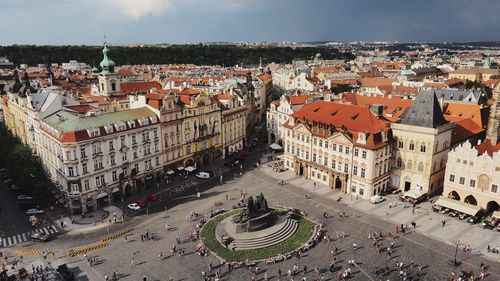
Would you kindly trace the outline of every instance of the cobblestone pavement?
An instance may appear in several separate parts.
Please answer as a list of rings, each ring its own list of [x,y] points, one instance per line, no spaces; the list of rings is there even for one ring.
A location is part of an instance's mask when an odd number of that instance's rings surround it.
[[[121,280],[142,280],[143,275],[149,280],[167,280],[171,277],[175,280],[201,280],[201,270],[207,270],[209,261],[213,260],[215,265],[219,264],[213,256],[201,257],[194,252],[196,242],[183,242],[176,247],[185,249],[185,256],[169,256],[163,261],[158,260],[158,254],[168,255],[168,248],[175,243],[177,234],[183,239],[194,229],[195,222],[186,221],[186,216],[192,211],[206,215],[214,206],[214,202],[223,202],[223,206],[229,209],[240,197],[241,190],[251,196],[263,192],[270,205],[292,206],[303,210],[312,218],[325,224],[333,241],[329,243],[321,243],[299,259],[293,258],[285,262],[273,265],[260,264],[257,279],[263,280],[265,273],[275,281],[279,268],[285,274],[295,263],[302,270],[305,264],[308,268],[307,280],[313,280],[316,276],[313,268],[317,266],[326,280],[337,280],[336,273],[346,268],[348,260],[354,260],[356,265],[352,267],[352,276],[349,280],[376,280],[375,268],[389,266],[390,272],[382,280],[399,280],[399,269],[394,268],[397,260],[402,261],[405,266],[403,270],[415,280],[446,280],[453,272],[457,273],[464,268],[474,271],[477,276],[479,263],[483,262],[490,265],[490,275],[483,280],[500,280],[500,268],[495,264],[474,254],[459,252],[458,259],[463,262],[461,267],[454,268],[448,264],[455,251],[453,246],[431,239],[411,229],[403,235],[396,235],[394,252],[390,261],[385,253],[377,254],[368,237],[369,232],[387,233],[395,230],[396,225],[391,222],[336,202],[327,196],[317,195],[311,192],[312,198],[306,199],[302,188],[286,184],[280,187],[277,180],[262,171],[263,166],[245,174],[240,178],[228,181],[203,193],[201,198],[190,196],[178,198],[179,204],[165,212],[160,212],[140,216],[142,222],[127,237],[127,244],[122,237],[109,241],[110,245],[104,249],[88,253],[88,257],[97,256],[100,261],[91,268],[82,256],[67,259],[71,264],[80,268],[79,280],[104,280],[104,275],[117,270]],[[230,274],[224,274],[221,280],[251,280],[251,272],[247,269],[238,269]],[[329,273],[327,269],[330,262],[330,248],[335,245],[339,250],[334,274]],[[155,239],[141,242],[141,237],[147,230]],[[419,278],[417,278],[418,266],[409,267],[412,260],[415,265],[424,265]],[[337,233],[345,233],[345,238],[337,238]],[[324,211],[330,215],[327,220],[322,217]],[[166,232],[166,223],[170,225],[172,231]],[[346,217],[340,218],[340,212],[346,212]],[[386,239],[382,241],[386,248],[389,244]],[[302,271],[296,279],[300,280],[303,275]],[[353,243],[357,244],[356,250],[353,249]],[[226,268],[221,268],[222,273],[226,272]],[[226,194],[230,199],[226,201]]]

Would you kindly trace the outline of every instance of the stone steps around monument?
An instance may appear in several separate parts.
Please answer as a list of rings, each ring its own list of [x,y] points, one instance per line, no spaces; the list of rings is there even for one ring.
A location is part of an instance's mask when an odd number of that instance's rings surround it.
[[[286,219],[282,227],[279,228],[274,230],[274,232],[267,233],[265,236],[248,238],[237,238],[236,240],[238,243],[255,242],[268,239],[280,234],[281,232],[285,231],[290,227],[292,223],[296,223],[297,221],[293,219]],[[264,232],[267,230],[262,230],[260,232]],[[257,232],[253,232],[254,233],[259,233]],[[248,232],[248,233],[252,233],[252,232]]]
[[[238,240],[232,242],[229,247],[231,248],[235,247],[236,250],[245,250],[252,249],[265,248],[279,243],[285,240],[295,233],[298,228],[298,222],[292,219],[288,219],[284,227],[277,231],[271,234],[261,237],[254,239],[244,239],[244,241]]]

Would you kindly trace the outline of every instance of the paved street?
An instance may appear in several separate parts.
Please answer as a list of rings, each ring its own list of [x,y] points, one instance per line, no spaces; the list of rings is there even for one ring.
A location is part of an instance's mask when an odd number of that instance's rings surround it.
[[[396,235],[394,252],[389,262],[385,253],[377,254],[368,237],[368,232],[388,233],[395,230],[395,225],[390,222],[362,212],[356,213],[350,207],[334,202],[329,198],[314,196],[310,199],[305,199],[303,190],[289,185],[279,186],[275,180],[258,169],[247,173],[240,179],[229,181],[204,193],[200,200],[191,195],[179,199],[182,203],[167,211],[148,215],[141,215],[142,222],[127,237],[128,242],[124,243],[123,236],[111,241],[105,249],[87,253],[88,257],[95,255],[103,262],[91,267],[84,261],[82,255],[69,259],[71,266],[79,266],[81,280],[98,280],[106,274],[110,274],[116,269],[120,275],[120,280],[138,280],[144,275],[150,280],[167,280],[171,276],[176,280],[200,280],[201,270],[206,270],[210,260],[214,260],[213,256],[201,257],[194,253],[195,242],[184,242],[177,247],[185,248],[185,256],[174,256],[160,262],[157,256],[161,253],[167,257],[170,245],[175,244],[176,234],[184,238],[194,227],[195,222],[187,222],[185,218],[191,210],[205,215],[212,208],[215,201],[222,201],[227,209],[239,199],[241,188],[246,193],[253,194],[264,193],[271,205],[293,206],[304,210],[313,218],[326,224],[330,236],[336,241],[319,245],[299,260],[294,258],[285,262],[270,266],[260,265],[261,270],[266,270],[269,277],[276,276],[279,267],[284,273],[296,263],[301,269],[306,265],[311,269],[317,266],[323,271],[326,277],[332,277],[326,270],[330,262],[330,247],[334,245],[340,248],[335,273],[347,266],[347,260],[355,260],[356,265],[353,269],[353,280],[375,280],[375,267],[390,266],[391,272],[383,280],[398,280],[399,270],[395,270],[396,259],[408,266],[413,259],[415,265],[424,264],[422,280],[443,280],[456,270],[448,264],[448,260],[453,258],[454,247],[428,238],[411,230],[404,235]],[[484,280],[498,280],[500,272],[493,262],[459,251],[458,258],[463,261],[463,267],[478,272],[478,265],[482,262],[490,265],[491,275]],[[251,273],[245,269],[238,269],[229,276],[225,276],[223,280],[250,280]],[[147,231],[154,235],[154,239],[142,242],[140,235]],[[404,271],[415,279],[418,268],[405,267]],[[323,210],[333,216],[326,220],[322,219]],[[337,232],[346,234],[345,238],[336,238]],[[168,234],[165,227],[167,223],[173,228]],[[339,212],[346,212],[347,218],[340,218]],[[312,271],[308,273],[309,280],[316,274]],[[225,198],[227,193],[231,198],[227,203]],[[263,271],[258,276],[261,280],[264,276]],[[357,249],[353,250],[353,243],[357,243]],[[385,239],[382,243],[387,247],[388,243]],[[134,265],[130,266],[133,257]]]
[[[480,253],[474,250],[470,253],[458,252],[458,259],[464,263],[456,270],[447,263],[454,255],[454,246],[440,241],[452,231],[458,233],[460,226],[450,218],[449,226],[439,227],[439,215],[429,211],[424,203],[413,216],[410,208],[404,208],[400,205],[389,209],[389,202],[395,203],[396,199],[392,198],[382,204],[374,205],[362,200],[343,198],[340,203],[335,201],[341,194],[318,185],[314,188],[312,183],[287,172],[277,174],[264,163],[258,168],[251,168],[254,160],[245,162],[246,171],[241,178],[237,170],[221,169],[225,183],[220,186],[218,177],[206,181],[190,179],[162,191],[154,188],[134,196],[140,198],[152,192],[158,192],[160,200],[139,213],[131,213],[124,224],[114,224],[109,228],[90,233],[59,236],[57,240],[44,245],[56,254],[48,259],[54,267],[63,263],[68,263],[80,280],[104,280],[104,276],[117,270],[121,280],[140,280],[144,275],[150,280],[167,280],[172,276],[173,280],[201,280],[201,270],[207,270],[209,261],[219,264],[213,256],[201,257],[194,252],[197,243],[185,242],[176,247],[185,249],[184,256],[170,256],[168,250],[178,235],[184,240],[197,222],[187,222],[186,217],[192,210],[205,216],[214,206],[214,202],[219,201],[228,209],[239,200],[241,191],[249,195],[264,193],[270,205],[291,206],[304,210],[310,217],[325,224],[333,241],[317,246],[300,259],[293,259],[271,266],[260,264],[261,273],[257,275],[257,279],[264,279],[264,270],[269,277],[276,276],[279,268],[285,274],[295,263],[301,270],[305,264],[309,269],[307,274],[309,281],[315,277],[313,267],[318,266],[327,281],[346,268],[348,260],[354,260],[352,280],[376,280],[375,268],[389,266],[390,272],[383,280],[399,280],[399,269],[395,268],[397,259],[407,265],[403,270],[415,280],[443,280],[465,267],[477,273],[480,262],[490,265],[490,275],[484,280],[499,280],[500,270],[495,262],[479,257]],[[412,220],[417,221],[417,228],[395,236],[395,246],[390,261],[385,251],[378,255],[367,233],[381,233],[395,232],[396,223],[408,224]],[[134,230],[110,240],[103,248],[86,251],[87,257],[97,257],[98,262],[91,267],[84,259],[83,253],[71,258],[67,256],[69,249],[83,249],[107,236],[136,226]],[[224,275],[222,280],[251,280],[251,272],[246,269],[238,269],[229,275]],[[334,274],[326,272],[331,261],[330,250],[335,245],[339,250]],[[480,239],[472,237],[473,231],[485,231],[476,227],[468,227],[463,239]],[[24,244],[20,249],[40,249],[41,243]],[[147,232],[155,238],[141,242],[141,235]],[[484,243],[495,242],[496,233],[492,232],[492,237],[486,238]],[[204,192],[199,200],[194,194],[196,189]],[[384,247],[389,246],[389,240],[380,239]],[[168,258],[162,261],[157,260],[160,253]],[[322,216],[324,210],[331,216],[325,220]],[[284,186],[278,185],[278,178],[286,181]],[[340,218],[340,212],[346,212],[346,217]],[[171,227],[171,231],[166,232],[166,223]],[[305,193],[311,195],[310,200],[304,197]],[[421,272],[416,265],[423,265]],[[353,250],[353,243],[357,244],[357,249]],[[126,235],[128,243],[123,243]],[[417,273],[421,273],[420,278],[416,278]],[[130,266],[133,257],[134,266]],[[410,268],[411,260],[415,264]]]

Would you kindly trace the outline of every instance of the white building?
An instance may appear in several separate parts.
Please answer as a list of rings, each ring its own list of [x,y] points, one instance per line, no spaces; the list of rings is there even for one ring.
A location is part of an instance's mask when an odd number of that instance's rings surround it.
[[[160,123],[156,114],[147,108],[141,108],[98,115],[87,116],[65,110],[59,111],[41,120],[38,144],[38,153],[42,161],[42,165],[53,182],[55,182],[63,194],[72,213],[85,212],[91,211],[111,200],[118,200],[123,196],[128,196],[134,191],[152,186],[157,173],[161,171],[163,163],[161,150],[160,131]]]

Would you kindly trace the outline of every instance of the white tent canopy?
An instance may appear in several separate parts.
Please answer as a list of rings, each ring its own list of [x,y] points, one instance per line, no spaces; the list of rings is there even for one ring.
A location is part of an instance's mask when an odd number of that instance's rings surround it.
[[[403,196],[408,197],[415,199],[417,199],[424,195],[424,192],[419,190],[417,190],[411,189],[413,190],[409,190],[403,193]]]
[[[178,166],[178,168],[176,169],[180,170],[184,170],[184,167],[182,166]]]
[[[184,169],[188,172],[191,172],[197,169],[191,166],[189,166]]]
[[[171,175],[175,173],[173,172],[175,171],[169,170],[165,173],[167,173],[167,175]]]
[[[118,192],[121,190],[117,187],[115,187],[112,191],[113,193]]]
[[[474,205],[469,204],[456,200],[452,199],[442,196],[441,195],[435,203],[437,205],[457,211],[465,214],[473,216],[477,214],[481,209],[481,207]]]
[[[282,148],[283,147],[277,144],[278,143],[274,143],[269,146],[269,147],[274,150],[281,150]]]

